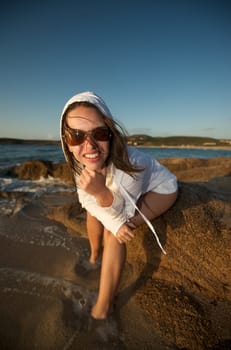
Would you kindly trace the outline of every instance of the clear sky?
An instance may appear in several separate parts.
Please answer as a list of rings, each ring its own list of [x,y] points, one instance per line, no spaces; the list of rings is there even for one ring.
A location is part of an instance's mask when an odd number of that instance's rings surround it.
[[[10,137],[32,139],[59,139],[59,117],[65,103],[72,95],[86,90],[96,92],[106,101],[114,116],[131,133],[144,133],[155,136],[189,135],[222,138],[231,138],[231,1],[219,0],[139,0],[90,0],[86,1],[52,0],[13,0],[2,3],[0,13],[0,137]]]

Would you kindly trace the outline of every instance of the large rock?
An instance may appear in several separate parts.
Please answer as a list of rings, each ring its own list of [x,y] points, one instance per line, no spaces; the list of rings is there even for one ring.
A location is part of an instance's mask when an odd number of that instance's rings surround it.
[[[127,262],[123,276],[117,302],[121,309],[121,326],[126,335],[125,342],[128,347],[133,348],[134,344],[144,344],[148,349],[156,331],[168,344],[173,344],[180,349],[225,349],[230,347],[231,331],[231,276],[230,272],[231,250],[231,177],[226,175],[226,190],[220,191],[214,178],[207,182],[203,181],[197,183],[179,182],[179,196],[174,206],[168,212],[152,222],[168,255],[162,254],[151,231],[144,225],[136,230],[136,237],[127,246]],[[79,232],[84,232],[80,219],[76,220],[76,216],[72,205],[64,207],[65,217],[56,209],[50,217],[62,222],[68,227]],[[133,332],[142,323],[142,332]]]
[[[189,181],[208,181],[214,177],[223,176],[231,176],[231,158],[225,157],[218,157],[216,158],[205,159],[189,158],[173,158],[161,159],[160,162],[167,167],[171,171],[177,175],[178,180]]]
[[[29,160],[17,166],[15,166],[12,170],[12,175],[16,175],[18,178],[26,180],[37,180],[41,178],[39,177],[48,177],[51,173],[52,166],[52,162],[48,161],[36,160]]]
[[[153,221],[156,230],[167,252],[166,256],[162,255],[153,235],[145,226],[137,230],[136,237],[128,246],[128,262],[133,268],[133,289],[128,289],[128,296],[134,294],[136,302],[140,305],[141,309],[147,312],[163,337],[180,348],[191,349],[207,349],[230,339],[231,333],[231,276],[230,272],[231,250],[231,202],[220,200],[203,186],[181,183],[179,192],[179,196],[176,203],[169,211],[159,218]]]
[[[38,180],[42,177],[46,178],[50,176],[67,182],[68,183],[73,183],[73,179],[69,167],[67,163],[59,163],[57,164],[50,161],[38,160],[30,160],[14,167],[9,171],[9,175],[16,176],[20,179],[27,180]]]

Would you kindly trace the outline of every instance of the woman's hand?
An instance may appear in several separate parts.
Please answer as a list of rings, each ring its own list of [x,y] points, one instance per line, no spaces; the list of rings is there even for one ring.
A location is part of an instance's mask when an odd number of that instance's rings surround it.
[[[127,243],[125,242],[131,241],[132,238],[134,238],[134,235],[131,229],[125,224],[123,224],[118,231],[116,235],[117,240],[122,244],[123,243]]]
[[[104,190],[105,186],[106,178],[105,174],[103,172],[99,172],[85,168],[84,168],[79,178],[79,184],[80,188],[84,190],[86,192],[94,196],[96,195],[103,190]]]
[[[113,196],[111,192],[106,186],[106,170],[102,168],[102,171],[96,171],[85,168],[83,170],[79,179],[79,184],[80,188],[89,194],[94,196],[96,199],[99,205],[103,207],[107,207],[111,205],[113,201]]]

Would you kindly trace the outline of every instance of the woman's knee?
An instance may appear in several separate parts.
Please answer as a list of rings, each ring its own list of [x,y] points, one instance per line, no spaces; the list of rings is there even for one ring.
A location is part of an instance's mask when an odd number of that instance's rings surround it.
[[[164,213],[169,209],[170,209],[176,200],[177,196],[177,192],[172,193],[168,194],[163,194],[152,192],[152,196],[151,200],[147,203],[148,209],[149,207],[152,213],[153,213],[153,217],[150,219],[153,219],[159,216]]]
[[[104,229],[104,246],[108,246],[107,245],[120,248],[123,244],[121,244],[113,233],[106,229]]]
[[[156,218],[166,212],[173,205],[177,198],[177,192],[176,192],[169,194],[163,194],[155,192],[148,192],[140,198],[137,204],[142,213],[150,220],[152,220]],[[138,225],[144,221],[140,217],[140,221],[139,219],[139,215],[137,212],[134,217],[131,221],[134,221],[134,224],[136,224],[136,220]]]

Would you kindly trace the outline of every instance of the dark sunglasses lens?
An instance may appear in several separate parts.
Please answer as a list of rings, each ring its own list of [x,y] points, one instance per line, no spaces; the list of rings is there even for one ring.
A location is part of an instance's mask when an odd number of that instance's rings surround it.
[[[98,128],[94,130],[93,135],[94,139],[98,141],[108,141],[110,136],[110,132],[108,128]]]
[[[67,143],[72,146],[79,145],[84,142],[85,134],[86,133],[79,131],[75,131],[77,132],[68,132],[68,134],[66,136]]]

